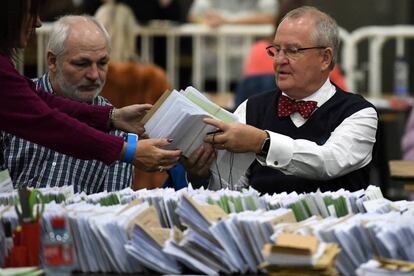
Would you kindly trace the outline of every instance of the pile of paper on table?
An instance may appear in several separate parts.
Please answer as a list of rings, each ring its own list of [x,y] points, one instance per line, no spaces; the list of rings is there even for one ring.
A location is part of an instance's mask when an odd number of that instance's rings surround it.
[[[262,266],[269,272],[269,275],[337,275],[337,272],[335,268],[335,259],[340,251],[338,245],[331,243],[325,243],[321,242],[314,236],[306,236],[294,234],[282,233],[277,237],[275,244],[266,244],[262,251],[265,261]]]
[[[215,126],[208,125],[203,122],[203,118],[212,118],[227,123],[239,122],[238,117],[214,103],[199,91],[193,87],[189,86],[184,90],[179,91],[175,90],[165,92],[157,101],[151,109],[142,120],[145,124],[146,135],[150,138],[163,138],[168,137],[174,141],[164,148],[171,149],[181,149],[184,156],[188,157],[200,146],[204,143],[204,139],[209,133],[213,133],[217,130]],[[244,153],[234,153],[224,150],[218,150],[216,161],[212,164],[211,169],[213,176],[231,185],[238,182],[244,174],[255,158],[255,154],[250,152]]]
[[[397,276],[403,276],[414,275],[414,263],[405,261],[389,259],[379,258],[376,260],[373,259],[363,264],[355,271],[358,276],[386,276],[390,275]]]

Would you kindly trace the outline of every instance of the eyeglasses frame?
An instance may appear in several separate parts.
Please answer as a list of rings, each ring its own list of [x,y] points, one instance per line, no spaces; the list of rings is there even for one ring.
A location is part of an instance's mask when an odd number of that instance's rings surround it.
[[[295,48],[298,54],[299,53],[303,51],[314,49],[324,49],[329,48],[326,46],[315,46],[311,47],[307,47],[299,48]],[[280,55],[280,53],[276,55],[277,54],[270,54],[273,53],[269,50],[272,48],[274,48],[277,46],[272,44],[268,46],[265,49],[267,53],[270,57],[274,58]],[[288,56],[290,55],[286,54],[286,48],[282,49],[281,47],[280,50],[287,58],[293,58]]]

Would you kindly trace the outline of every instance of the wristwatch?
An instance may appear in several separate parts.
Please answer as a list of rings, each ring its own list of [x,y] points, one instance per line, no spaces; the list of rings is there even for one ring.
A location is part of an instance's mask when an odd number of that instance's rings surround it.
[[[262,147],[261,145],[261,150],[259,154],[260,155],[265,157],[266,156],[267,156],[270,146],[270,137],[267,131],[266,130],[267,137],[263,142]]]

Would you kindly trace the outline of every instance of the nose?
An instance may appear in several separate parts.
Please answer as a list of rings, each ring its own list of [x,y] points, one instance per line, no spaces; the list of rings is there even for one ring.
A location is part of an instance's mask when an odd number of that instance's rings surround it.
[[[286,55],[284,51],[280,51],[278,55],[274,57],[273,62],[273,63],[275,70],[278,66],[287,64],[289,63],[289,59]]]
[[[278,53],[279,54],[274,56],[274,60],[279,63],[285,61],[289,60],[288,59],[288,58],[285,51],[282,50]]]
[[[278,67],[279,66],[283,64],[287,64],[289,61],[289,60],[282,50],[278,55],[273,58],[273,66],[276,72]]]
[[[91,80],[97,80],[99,77],[99,72],[96,64],[92,64],[88,70],[86,74],[86,77]]]

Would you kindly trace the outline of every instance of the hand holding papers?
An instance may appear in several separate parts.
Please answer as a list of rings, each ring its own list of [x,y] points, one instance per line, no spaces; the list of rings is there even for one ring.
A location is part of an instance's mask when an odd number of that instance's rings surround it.
[[[260,153],[264,141],[267,137],[267,133],[263,130],[246,124],[231,122],[233,124],[229,124],[225,122],[208,118],[204,120],[204,122],[215,127],[220,130],[215,135],[206,138],[205,142],[212,143],[218,149],[225,149],[233,152],[237,152],[242,153],[247,152]]]
[[[164,93],[143,119],[147,135],[151,138],[168,138],[173,139],[173,143],[164,147],[168,149],[180,149],[187,158],[204,143],[204,139],[208,133],[218,130],[213,126],[203,123],[203,118],[212,118],[227,123],[238,122],[238,117],[213,103],[193,87],[189,87],[184,91],[179,92],[175,90]],[[229,183],[236,183],[245,172],[255,158],[254,153],[246,153],[236,154],[225,151],[218,151],[217,163],[212,165],[212,173]]]
[[[207,133],[215,131],[215,127],[207,125],[202,122],[203,118],[211,117],[226,122],[237,122],[238,120],[236,116],[208,100],[205,96],[192,87],[189,87],[184,91],[177,92],[176,90],[165,92],[143,119],[147,135],[151,138],[170,138],[174,141],[166,148],[173,149],[182,149],[183,155],[187,157],[202,144]]]
[[[177,150],[167,150],[162,148],[162,147],[171,143],[168,139],[141,139],[139,142],[139,149],[135,151],[135,153],[132,158],[132,162],[135,167],[141,170],[150,172],[172,168],[179,159],[181,155],[181,151]]]
[[[131,132],[140,135],[144,134],[144,129],[143,124],[141,120],[147,112],[152,106],[151,104],[136,104],[132,105],[119,108],[114,108],[111,115],[111,123],[114,128],[122,130],[126,132]]]

